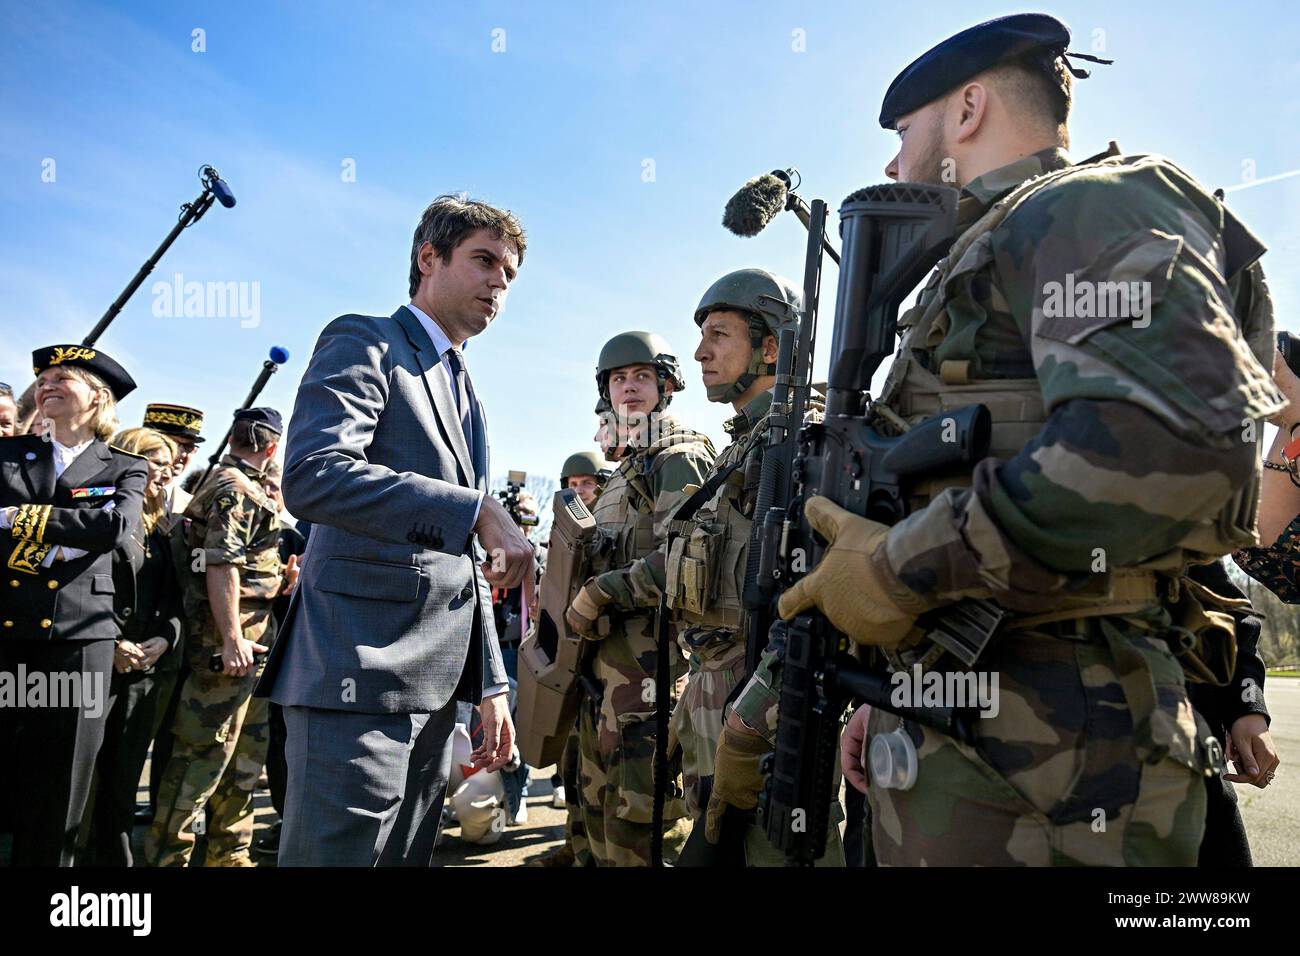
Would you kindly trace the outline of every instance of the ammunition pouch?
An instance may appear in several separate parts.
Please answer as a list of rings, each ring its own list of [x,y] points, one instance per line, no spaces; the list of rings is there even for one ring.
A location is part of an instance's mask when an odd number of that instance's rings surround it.
[[[1169,608],[1174,625],[1167,639],[1182,668],[1187,682],[1224,686],[1232,680],[1236,665],[1237,649],[1235,612],[1249,612],[1251,605],[1249,599],[1226,597],[1185,575],[1175,582],[1173,601]]]
[[[719,565],[721,547],[725,539],[725,529],[715,532],[706,528],[697,528],[687,537],[677,539],[674,543],[673,567],[676,572],[670,591],[670,606],[676,607],[696,618],[702,618],[712,606]]]
[[[738,629],[742,623],[743,607],[741,598],[745,570],[743,560],[748,541],[735,534],[725,523],[688,524],[681,535],[673,536],[666,563],[666,592],[668,604],[679,620],[691,625]]]

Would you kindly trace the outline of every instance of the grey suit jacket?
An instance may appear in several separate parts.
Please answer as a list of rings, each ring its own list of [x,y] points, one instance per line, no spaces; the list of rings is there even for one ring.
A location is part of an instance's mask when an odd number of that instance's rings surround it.
[[[493,621],[490,590],[475,560],[471,533],[480,491],[485,493],[489,474],[486,427],[480,404],[475,420],[473,461],[461,430],[451,384],[428,333],[405,306],[389,317],[344,315],[324,328],[300,385],[287,433],[282,489],[287,509],[313,524],[296,591],[256,692],[280,704],[374,713],[435,712],[453,698],[479,703],[483,688],[507,682]]]

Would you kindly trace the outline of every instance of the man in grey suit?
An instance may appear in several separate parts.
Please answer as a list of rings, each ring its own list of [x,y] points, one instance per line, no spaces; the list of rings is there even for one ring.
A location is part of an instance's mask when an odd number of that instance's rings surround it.
[[[531,586],[532,549],[496,497],[486,494],[489,471],[485,420],[469,379],[460,347],[497,316],[525,252],[525,235],[514,215],[480,202],[442,195],[426,209],[415,232],[411,256],[410,303],[389,316],[343,315],[324,328],[300,385],[288,433],[282,488],[288,510],[314,526],[283,632],[271,653],[259,691],[284,708],[288,775],[279,865],[429,865],[437,836],[450,763],[456,700],[477,703],[485,739],[474,755],[474,765],[491,771],[510,761],[514,732],[507,707],[507,680],[493,623],[490,587]]]

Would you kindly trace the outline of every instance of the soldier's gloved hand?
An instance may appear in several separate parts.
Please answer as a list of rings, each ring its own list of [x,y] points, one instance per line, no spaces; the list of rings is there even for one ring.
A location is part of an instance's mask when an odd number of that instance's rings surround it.
[[[571,629],[588,638],[598,637],[596,624],[605,606],[612,601],[612,597],[604,592],[593,578],[588,580],[575,596],[565,614],[565,621]]]
[[[771,749],[766,739],[759,734],[739,731],[725,722],[715,754],[714,780],[706,812],[706,840],[715,846],[720,841],[724,814],[728,805],[743,811],[754,810],[764,782],[760,767],[761,760]]]
[[[835,627],[857,643],[892,648],[900,644],[911,628],[914,620],[925,608],[922,601],[899,581],[888,566],[882,550],[889,526],[854,515],[824,497],[816,496],[805,502],[804,510],[809,522],[830,544],[815,568],[783,594],[778,605],[781,617],[788,620],[814,605],[823,612]]]

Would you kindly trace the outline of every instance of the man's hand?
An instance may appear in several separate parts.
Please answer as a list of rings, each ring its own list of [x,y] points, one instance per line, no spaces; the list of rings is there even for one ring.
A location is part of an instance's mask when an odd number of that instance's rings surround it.
[[[706,840],[716,846],[721,838],[723,818],[728,805],[743,811],[754,810],[764,783],[759,763],[771,749],[765,738],[751,730],[737,719],[730,716],[723,727],[715,755],[714,781],[706,812]]]
[[[485,494],[474,530],[488,558],[481,567],[489,586],[507,588],[523,585],[525,600],[531,605],[534,580],[534,553],[528,540],[495,496]]]
[[[503,692],[484,699],[478,706],[483,734],[483,743],[471,753],[471,765],[477,769],[491,771],[499,769],[511,761],[515,733],[508,706],[508,693]]]
[[[565,620],[570,628],[585,637],[592,638],[596,636],[596,624],[605,607],[612,599],[610,595],[606,594],[593,578],[588,580],[575,596],[569,607],[565,612]]]
[[[282,593],[286,595],[292,595],[296,587],[298,580],[300,571],[297,555],[290,555],[283,568],[282,574],[284,583],[283,582]]]
[[[867,725],[871,710],[870,705],[864,704],[857,709],[850,719],[841,737],[841,765],[845,779],[861,793],[866,795],[868,787],[868,778],[862,762],[862,755],[867,734]]]
[[[852,514],[824,497],[814,496],[805,503],[804,510],[809,523],[827,540],[829,546],[814,569],[784,593],[779,602],[780,617],[788,620],[814,605],[821,610],[836,628],[857,643],[895,648],[911,629],[915,618],[923,608],[919,598],[894,578],[881,553],[889,527]]]
[[[226,638],[223,642],[222,655],[223,668],[221,673],[225,676],[238,677],[246,677],[255,662],[254,654],[264,653],[268,650],[266,646],[247,640],[240,636]]]
[[[1228,736],[1227,756],[1233,762],[1236,772],[1224,775],[1225,779],[1232,782],[1249,783],[1262,789],[1271,783],[1280,760],[1269,732],[1266,719],[1260,714],[1249,714],[1239,718],[1233,723]]]

